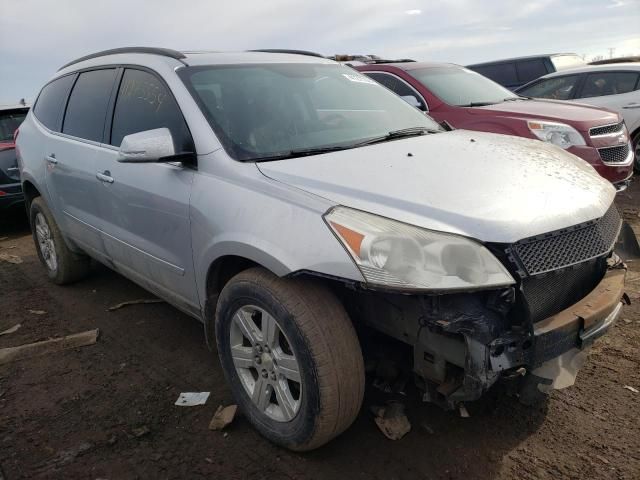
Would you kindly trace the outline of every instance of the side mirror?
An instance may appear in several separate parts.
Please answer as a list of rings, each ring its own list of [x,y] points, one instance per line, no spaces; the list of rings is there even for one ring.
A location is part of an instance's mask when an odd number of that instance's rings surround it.
[[[125,163],[144,163],[164,161],[172,161],[171,158],[176,156],[173,140],[172,136],[168,128],[158,128],[128,135],[124,137],[121,143],[118,154],[118,161]]]
[[[425,106],[413,95],[404,95],[406,96],[401,96],[402,99],[410,105],[422,111],[426,110]]]

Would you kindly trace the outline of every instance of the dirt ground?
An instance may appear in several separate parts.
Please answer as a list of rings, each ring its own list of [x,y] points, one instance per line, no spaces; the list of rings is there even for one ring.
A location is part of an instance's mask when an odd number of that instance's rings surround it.
[[[0,366],[0,480],[25,478],[156,479],[170,478],[281,479],[361,478],[366,479],[544,479],[640,479],[640,396],[624,386],[640,387],[640,262],[631,263],[627,291],[632,301],[610,333],[598,341],[574,387],[553,393],[545,404],[534,408],[522,406],[499,386],[480,401],[468,405],[470,419],[422,403],[413,396],[403,398],[413,430],[399,442],[386,440],[373,422],[370,406],[392,398],[368,386],[362,411],[352,428],[328,445],[308,454],[294,454],[274,446],[258,435],[240,415],[224,433],[207,430],[216,406],[233,403],[215,353],[206,349],[201,325],[166,304],[135,305],[108,313],[107,308],[122,301],[152,297],[142,289],[104,267],[96,267],[89,279],[68,287],[50,285],[36,255],[26,221],[20,214],[0,219],[0,251],[23,258],[21,265],[0,261],[0,332],[19,323],[18,332],[0,336],[0,349],[95,328],[101,329],[97,344]],[[640,179],[618,199],[622,211],[640,235]],[[211,391],[207,405],[189,408],[173,406],[180,391]]]

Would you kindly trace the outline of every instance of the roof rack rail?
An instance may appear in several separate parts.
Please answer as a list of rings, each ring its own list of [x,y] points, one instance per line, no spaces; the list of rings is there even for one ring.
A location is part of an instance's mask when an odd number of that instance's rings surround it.
[[[376,55],[368,54],[369,55],[351,54],[337,54],[329,57],[327,57],[333,60],[346,63],[353,62],[360,62],[364,64],[375,64],[396,63],[400,63],[415,62],[415,60],[406,58],[398,59],[384,59]]]
[[[164,56],[180,60],[181,60],[187,57],[181,52],[172,49],[148,47],[124,47],[120,48],[111,49],[98,52],[81,57],[66,64],[59,68],[58,71],[59,71],[67,67],[83,61],[103,56],[128,53],[144,53]]]
[[[365,63],[376,64],[395,63],[399,63],[416,62],[416,60],[410,59],[375,59],[367,62]]]
[[[327,58],[319,53],[308,51],[303,50],[287,49],[255,49],[247,51],[251,52],[278,53],[303,55],[316,57],[323,58]]]

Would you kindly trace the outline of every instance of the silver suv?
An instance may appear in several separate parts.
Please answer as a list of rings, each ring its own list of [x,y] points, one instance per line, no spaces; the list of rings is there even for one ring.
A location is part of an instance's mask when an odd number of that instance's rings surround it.
[[[128,48],[97,53],[65,65],[43,89],[17,136],[21,177],[38,254],[51,280],[60,285],[78,280],[88,273],[90,257],[104,263],[202,322],[209,345],[216,348],[235,399],[250,422],[269,440],[297,451],[317,448],[345,430],[359,413],[366,379],[359,333],[381,332],[391,338],[376,348],[397,348],[409,353],[411,372],[425,399],[451,409],[478,398],[501,377],[519,383],[521,395],[571,385],[591,342],[613,323],[621,311],[626,268],[613,250],[623,223],[613,202],[616,190],[583,161],[550,144],[485,133],[445,130],[378,83],[347,67],[317,56],[268,52],[188,53],[159,49]]]

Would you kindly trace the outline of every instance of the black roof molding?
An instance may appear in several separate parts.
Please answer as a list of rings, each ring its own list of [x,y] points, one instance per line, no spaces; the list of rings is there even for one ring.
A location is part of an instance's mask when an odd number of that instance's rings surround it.
[[[256,49],[247,51],[251,52],[278,53],[303,55],[323,58],[327,58],[322,55],[318,53],[309,51],[302,50],[288,49]]]
[[[59,71],[65,68],[83,61],[108,55],[132,53],[139,53],[159,55],[176,59],[182,61],[186,56],[181,52],[172,49],[148,47],[121,47],[123,48],[118,48],[106,50],[87,55],[74,60],[64,65],[57,70]]]
[[[373,64],[378,64],[399,63],[403,63],[416,62],[416,60],[404,58],[402,59],[375,59],[367,61],[364,61],[364,63]]]
[[[351,62],[361,62],[365,64],[380,64],[399,63],[416,62],[415,60],[407,58],[393,59],[385,59],[380,57],[376,55],[344,54],[338,54],[328,57],[329,58],[336,61],[348,63]]]

